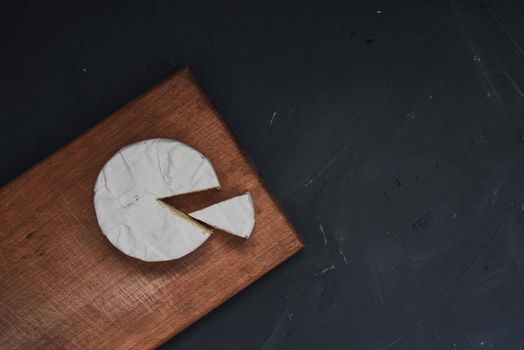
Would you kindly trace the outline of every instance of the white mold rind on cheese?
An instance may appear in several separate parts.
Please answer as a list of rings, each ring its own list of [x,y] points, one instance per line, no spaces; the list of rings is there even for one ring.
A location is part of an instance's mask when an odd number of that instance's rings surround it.
[[[169,139],[151,139],[128,145],[116,153],[103,167],[97,179],[94,190],[94,201],[97,220],[102,231],[112,244],[124,253],[135,258],[146,261],[162,261],[180,258],[198,248],[210,235],[210,230],[188,217],[160,203],[158,199],[220,187],[218,179],[210,161],[198,151],[178,141]]]
[[[251,195],[248,191],[247,193],[237,196],[210,206],[189,214],[190,216],[203,222],[213,227],[244,238],[249,238],[253,230],[255,223],[255,212]]]

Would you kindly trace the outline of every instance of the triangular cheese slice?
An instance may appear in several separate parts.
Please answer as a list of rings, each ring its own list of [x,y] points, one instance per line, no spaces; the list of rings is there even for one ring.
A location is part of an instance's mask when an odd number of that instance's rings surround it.
[[[255,212],[251,195],[248,191],[247,193],[237,196],[210,206],[189,214],[192,217],[213,227],[244,238],[249,238],[253,230],[255,223]]]
[[[145,261],[162,261],[180,258],[196,249],[209,238],[211,230],[195,220],[160,201],[163,198],[220,187],[218,179],[210,161],[198,151],[176,140],[164,139],[149,139],[129,145],[120,150],[104,165],[97,179],[94,190],[94,202],[97,219],[101,230],[113,245],[127,255]]]

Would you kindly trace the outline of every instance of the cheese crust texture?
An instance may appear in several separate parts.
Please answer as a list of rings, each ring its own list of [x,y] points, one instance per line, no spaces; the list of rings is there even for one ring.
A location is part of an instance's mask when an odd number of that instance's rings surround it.
[[[149,139],[126,146],[116,153],[104,166],[98,176],[94,189],[94,202],[97,219],[102,232],[114,246],[127,255],[145,261],[165,261],[179,258],[195,250],[209,238],[211,230],[188,217],[160,203],[158,199],[220,187],[218,178],[210,161],[198,151],[187,145],[178,141],[169,139]]]

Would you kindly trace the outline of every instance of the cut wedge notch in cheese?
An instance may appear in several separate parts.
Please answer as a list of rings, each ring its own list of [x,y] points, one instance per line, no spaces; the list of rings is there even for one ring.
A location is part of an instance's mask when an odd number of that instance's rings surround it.
[[[253,230],[255,223],[255,212],[251,195],[248,191],[245,194],[231,198],[189,214],[192,217],[209,225],[210,226],[244,238],[249,238]]]
[[[99,226],[104,234],[114,246],[127,255],[145,261],[164,261],[179,258],[195,250],[209,238],[211,230],[190,217],[159,201],[163,198],[215,188],[220,188],[219,180],[210,161],[198,151],[178,141],[169,139],[149,139],[126,146],[116,153],[103,167],[97,179],[94,189],[94,205]]]

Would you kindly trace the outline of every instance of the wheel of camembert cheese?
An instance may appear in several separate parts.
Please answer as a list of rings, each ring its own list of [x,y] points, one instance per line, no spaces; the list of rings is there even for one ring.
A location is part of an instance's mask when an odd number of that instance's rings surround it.
[[[167,139],[150,139],[126,146],[116,153],[103,167],[96,181],[94,192],[94,202],[97,219],[103,233],[115,247],[129,256],[146,261],[163,261],[179,258],[193,251],[208,239],[211,229],[159,200],[163,198],[220,187],[218,178],[210,161],[198,151],[179,141]]]

